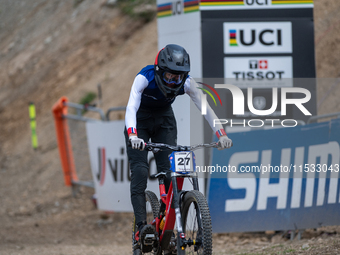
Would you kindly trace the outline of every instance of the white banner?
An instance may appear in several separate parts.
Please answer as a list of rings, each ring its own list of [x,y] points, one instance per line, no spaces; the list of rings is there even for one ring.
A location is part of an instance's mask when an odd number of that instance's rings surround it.
[[[126,151],[125,140],[123,131],[125,125],[125,121],[99,122],[86,122],[88,144],[89,150],[92,173],[95,186],[95,190],[97,198],[97,202],[99,210],[112,211],[128,212],[132,211],[132,207],[130,197],[130,173],[128,167],[128,163]],[[153,191],[158,196],[158,180],[149,181],[147,189]],[[149,162],[151,163],[150,174],[156,173],[156,168],[151,152],[149,158]]]
[[[256,88],[289,87],[293,87],[293,58],[289,56],[288,57],[280,56],[271,57],[265,56],[261,56],[257,57],[224,57],[224,77],[233,79],[233,84],[241,88],[247,88],[249,87]]]

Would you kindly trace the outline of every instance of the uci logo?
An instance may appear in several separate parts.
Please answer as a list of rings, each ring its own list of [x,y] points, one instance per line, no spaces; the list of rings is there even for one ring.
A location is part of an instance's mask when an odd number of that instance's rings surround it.
[[[260,6],[269,5],[269,0],[244,0],[244,4],[250,6],[254,6],[258,5]]]
[[[238,30],[234,29],[229,29],[230,46],[239,46],[237,45],[241,44],[244,46],[250,46],[254,45],[257,41],[261,44],[267,46],[276,45],[281,46],[282,44],[282,29],[276,29],[278,30],[270,29],[258,30],[254,29],[248,30],[242,29]]]
[[[174,1],[172,4],[172,15],[179,15],[183,13],[183,10],[182,1]]]
[[[292,26],[291,22],[226,22],[223,24],[224,34],[224,53],[229,54],[240,53],[238,54],[259,53],[292,53]]]

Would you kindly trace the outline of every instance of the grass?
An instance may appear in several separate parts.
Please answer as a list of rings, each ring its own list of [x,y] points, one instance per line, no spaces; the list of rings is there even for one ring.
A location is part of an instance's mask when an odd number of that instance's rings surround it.
[[[296,251],[295,249],[287,248],[289,249],[285,249],[283,252],[283,254],[288,254],[293,252],[297,252]]]

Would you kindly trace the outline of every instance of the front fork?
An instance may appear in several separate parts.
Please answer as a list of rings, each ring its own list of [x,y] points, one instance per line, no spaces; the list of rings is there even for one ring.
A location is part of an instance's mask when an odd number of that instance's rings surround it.
[[[183,229],[182,222],[180,206],[180,194],[178,191],[177,178],[176,176],[172,176],[173,194],[173,205],[175,210],[177,229],[177,247],[178,255],[185,254],[185,249],[187,245],[192,245],[186,240],[186,236]],[[198,190],[198,181],[197,176],[193,177],[193,186],[194,190]]]

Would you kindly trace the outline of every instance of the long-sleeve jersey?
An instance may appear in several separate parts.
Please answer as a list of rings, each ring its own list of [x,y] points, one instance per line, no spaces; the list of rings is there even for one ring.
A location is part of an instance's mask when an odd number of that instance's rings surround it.
[[[148,65],[141,70],[137,75],[134,80],[131,90],[129,100],[127,105],[125,119],[125,123],[127,130],[136,130],[137,122],[136,118],[136,114],[139,108],[154,109],[164,108],[170,106],[174,102],[175,98],[171,99],[166,98],[162,93],[158,87],[155,81],[154,75],[154,65]],[[179,95],[188,94],[200,112],[201,110],[201,102],[203,93],[199,88],[198,90],[198,85],[192,77],[188,76],[186,80],[184,85],[178,94]],[[207,103],[207,109],[205,117],[214,132],[218,132],[223,129],[222,125],[214,123],[214,119],[218,119],[216,115],[209,105]]]

